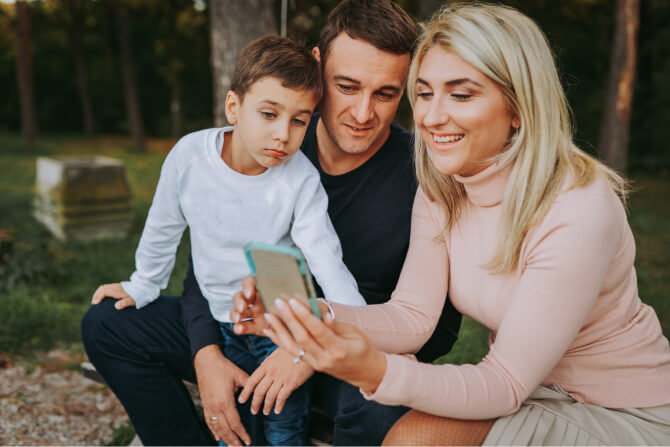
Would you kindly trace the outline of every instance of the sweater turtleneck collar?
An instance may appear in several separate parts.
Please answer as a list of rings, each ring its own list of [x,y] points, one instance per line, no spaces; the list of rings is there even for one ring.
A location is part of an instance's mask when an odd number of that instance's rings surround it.
[[[501,204],[507,183],[513,167],[513,162],[500,169],[500,163],[496,162],[482,171],[474,175],[465,177],[455,174],[454,179],[464,186],[468,199],[475,205],[481,207],[491,207]]]

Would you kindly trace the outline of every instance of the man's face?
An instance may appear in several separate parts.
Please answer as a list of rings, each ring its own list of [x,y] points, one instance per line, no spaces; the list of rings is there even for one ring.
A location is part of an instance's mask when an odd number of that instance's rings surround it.
[[[352,38],[344,32],[332,41],[323,69],[325,91],[319,110],[329,141],[319,141],[319,146],[326,149],[333,148],[352,155],[363,154],[370,150],[374,152],[384,143],[390,132],[390,127],[396,112],[406,82],[410,58],[409,54],[399,55],[380,50],[368,42]]]

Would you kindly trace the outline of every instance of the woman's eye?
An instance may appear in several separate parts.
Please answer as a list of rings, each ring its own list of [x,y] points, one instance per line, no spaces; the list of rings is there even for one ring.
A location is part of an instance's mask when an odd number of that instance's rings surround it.
[[[472,96],[473,95],[465,94],[457,94],[455,93],[451,95],[453,98],[459,101],[465,101],[469,100]]]
[[[431,92],[419,92],[421,93],[417,93],[417,97],[423,99],[423,100],[427,100],[433,97],[433,93]]]
[[[306,125],[306,122],[300,119],[295,118],[294,120],[293,118],[293,123],[299,126],[303,126]]]
[[[267,119],[272,119],[276,117],[276,114],[272,112],[261,111],[262,116]]]

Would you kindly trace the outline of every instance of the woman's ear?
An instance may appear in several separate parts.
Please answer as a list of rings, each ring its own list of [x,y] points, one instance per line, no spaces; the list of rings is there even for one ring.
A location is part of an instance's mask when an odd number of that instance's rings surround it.
[[[313,46],[312,54],[315,59],[319,62],[319,65],[321,62],[320,51],[317,45],[314,48]]]
[[[520,120],[518,116],[515,116],[512,121],[512,126],[516,131],[520,126]]]
[[[225,108],[224,108],[227,121],[232,125],[237,124],[237,118],[239,106],[241,102],[238,95],[233,91],[231,90],[227,92],[225,103]]]

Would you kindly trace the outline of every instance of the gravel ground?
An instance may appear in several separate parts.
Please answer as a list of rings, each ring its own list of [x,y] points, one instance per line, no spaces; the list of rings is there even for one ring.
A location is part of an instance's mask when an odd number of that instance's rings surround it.
[[[122,406],[108,389],[84,377],[78,372],[66,368],[77,364],[69,352],[56,350],[48,353],[45,361],[38,363],[42,366],[28,369],[23,365],[14,365],[8,358],[0,356],[0,445],[105,445],[111,441],[113,430],[128,420]]]

